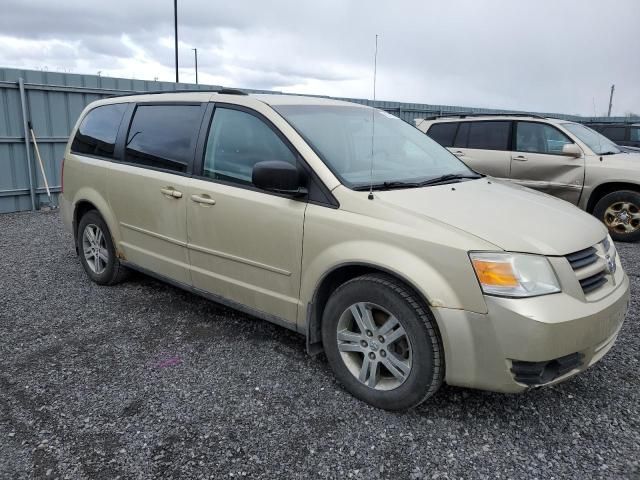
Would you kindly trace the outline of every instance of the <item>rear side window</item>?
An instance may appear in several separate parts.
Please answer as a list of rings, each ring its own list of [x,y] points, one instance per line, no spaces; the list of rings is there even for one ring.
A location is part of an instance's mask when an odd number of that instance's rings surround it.
[[[106,105],[97,107],[88,112],[77,131],[71,146],[71,151],[75,153],[93,155],[109,158],[113,158],[115,146],[118,130],[127,106],[125,103]]]
[[[190,163],[194,157],[195,145],[202,118],[202,107],[198,105],[141,105],[136,108],[128,133],[126,144],[126,162],[137,165],[150,167],[182,173],[187,172]]]
[[[431,126],[428,131],[428,135],[434,140],[444,147],[449,147],[453,146],[454,142],[454,138],[457,130],[458,123],[454,122],[447,123],[437,123]]]
[[[605,136],[614,141],[621,141],[625,139],[625,127],[606,127],[600,131]]]
[[[276,134],[269,126],[256,116],[242,111],[218,107],[215,111],[207,142],[203,170],[203,176],[210,178],[228,181],[244,185],[252,185],[252,171],[255,164],[262,161],[275,160],[284,161],[296,165],[296,157],[283,141]]]
[[[511,121],[478,121],[468,123],[469,127],[468,138],[466,148],[494,150],[507,150],[509,145],[510,125]]]
[[[640,127],[631,127],[630,132],[630,140],[633,141],[640,141]]]
[[[454,147],[461,148],[466,148],[468,142],[469,132],[469,128],[470,122],[465,122],[460,124],[454,142]]]

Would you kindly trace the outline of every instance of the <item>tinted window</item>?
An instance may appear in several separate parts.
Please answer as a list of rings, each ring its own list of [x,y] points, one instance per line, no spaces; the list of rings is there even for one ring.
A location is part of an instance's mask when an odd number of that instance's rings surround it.
[[[537,122],[518,122],[517,126],[515,150],[521,152],[526,152],[550,154],[561,154],[563,146],[566,144],[573,143],[569,138],[557,129],[550,125]]]
[[[95,108],[88,113],[83,120],[76,134],[72,143],[71,150],[75,153],[96,155],[109,158],[113,158],[116,139],[118,130],[125,111],[128,105],[123,103],[102,106]]]
[[[296,165],[296,158],[292,152],[270,127],[257,117],[248,113],[237,110],[222,108],[216,108],[208,137],[204,162],[203,175],[210,178],[225,180],[247,185],[251,183],[253,166],[257,163],[263,161],[275,160],[284,161]]]
[[[460,123],[456,136],[454,143],[454,147],[462,148],[466,148],[468,143],[469,131],[469,122]]]
[[[439,123],[432,125],[428,131],[428,135],[437,142],[441,145],[445,147],[449,147],[453,146],[455,136],[458,124],[454,122],[449,123]]]
[[[625,127],[606,127],[600,131],[601,133],[610,139],[615,141],[619,141],[624,140],[625,134]]]
[[[469,131],[467,148],[496,150],[508,150],[510,127],[510,121],[478,121],[476,122],[469,122]]]
[[[640,127],[631,127],[630,132],[630,140],[633,141],[640,141]]]
[[[190,161],[193,157],[197,135],[200,125],[202,114],[201,106],[196,105],[150,105],[137,107],[128,133],[126,148],[126,161],[130,163],[179,172],[186,172]]]

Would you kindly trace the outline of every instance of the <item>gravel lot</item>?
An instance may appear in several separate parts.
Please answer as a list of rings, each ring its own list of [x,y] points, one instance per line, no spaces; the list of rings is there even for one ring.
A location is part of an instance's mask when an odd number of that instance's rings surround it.
[[[391,413],[375,409],[350,397],[335,381],[324,358],[308,358],[303,337],[140,275],[116,287],[99,287],[89,282],[75,255],[70,235],[63,230],[57,213],[0,214],[0,478],[395,478],[640,478],[640,316],[640,245],[617,245],[632,283],[632,306],[616,347],[596,367],[556,387],[511,396],[447,387],[415,410],[405,413]]]

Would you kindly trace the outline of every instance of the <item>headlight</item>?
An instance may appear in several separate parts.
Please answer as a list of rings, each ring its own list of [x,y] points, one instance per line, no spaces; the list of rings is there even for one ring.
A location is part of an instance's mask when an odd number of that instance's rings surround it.
[[[470,252],[470,258],[483,291],[485,294],[513,297],[529,297],[561,292],[559,283],[548,261],[544,256],[526,254],[495,252]]]

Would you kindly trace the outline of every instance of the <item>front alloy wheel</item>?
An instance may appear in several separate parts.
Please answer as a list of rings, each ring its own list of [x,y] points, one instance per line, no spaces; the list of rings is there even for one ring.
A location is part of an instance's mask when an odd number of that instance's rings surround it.
[[[605,210],[604,219],[605,224],[611,229],[619,232],[623,234],[628,234],[640,230],[640,208],[636,204],[626,201],[616,202],[611,205]]]
[[[622,241],[631,242],[640,240],[640,192],[625,190],[610,193],[602,197],[595,205],[593,213],[597,218],[601,219],[608,229],[612,238],[617,241]]]
[[[436,392],[444,379],[444,352],[435,320],[427,305],[410,287],[392,277],[381,273],[371,273],[349,280],[334,291],[327,302],[322,316],[322,340],[327,359],[336,377],[348,391],[358,398],[377,407],[392,410],[399,410],[414,407]]]
[[[412,358],[411,345],[404,328],[399,320],[381,306],[368,302],[360,302],[352,305],[342,313],[337,325],[337,346],[343,361],[351,373],[362,383],[375,390],[391,390],[396,388],[404,382],[410,374]]]

